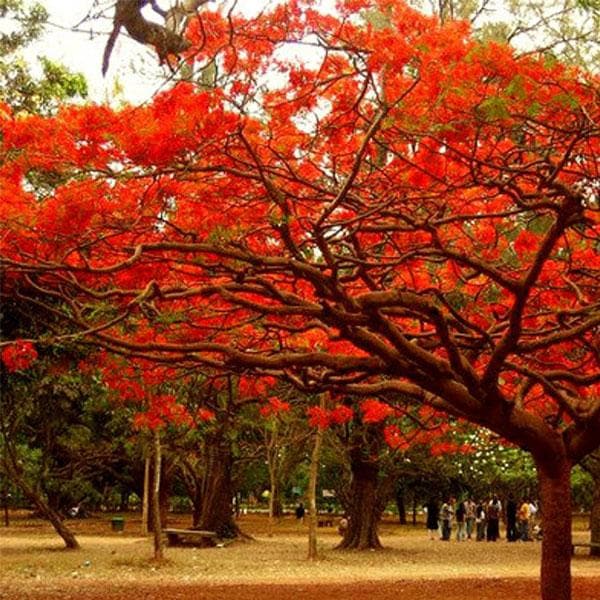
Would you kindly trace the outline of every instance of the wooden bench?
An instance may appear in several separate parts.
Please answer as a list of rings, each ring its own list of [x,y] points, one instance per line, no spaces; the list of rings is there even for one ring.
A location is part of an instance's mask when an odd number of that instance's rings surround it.
[[[334,522],[333,518],[327,517],[323,518],[319,518],[318,521],[318,527],[333,527]]]
[[[572,554],[575,554],[575,549],[579,547],[584,548],[595,548],[600,549],[600,543],[592,542],[579,542],[577,543],[572,543]]]
[[[169,546],[175,546],[182,545],[210,539],[211,540],[218,538],[217,533],[213,531],[186,529],[164,529],[163,532],[167,537],[167,542]]]

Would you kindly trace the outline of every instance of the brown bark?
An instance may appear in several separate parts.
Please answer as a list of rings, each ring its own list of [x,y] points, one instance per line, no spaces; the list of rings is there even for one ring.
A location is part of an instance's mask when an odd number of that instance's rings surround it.
[[[346,549],[378,549],[382,547],[377,530],[379,520],[382,512],[378,496],[378,481],[379,469],[377,463],[368,460],[362,453],[359,448],[350,452],[352,478],[350,492],[350,503],[348,525],[343,539],[337,548]]]
[[[404,490],[402,488],[396,491],[396,504],[398,512],[399,523],[403,525],[407,524],[406,514],[406,510],[404,494]]]
[[[144,462],[144,478],[143,487],[142,510],[142,522],[141,527],[143,537],[144,536],[148,535],[149,529],[149,508],[150,472],[151,460],[149,456],[146,456]]]
[[[57,533],[63,540],[67,549],[80,549],[80,546],[74,534],[64,522],[60,514],[50,506],[36,490],[31,486],[13,469],[9,469],[9,476],[12,481],[21,491],[24,495],[36,508],[39,513],[50,522]]]
[[[314,560],[318,559],[317,544],[318,508],[317,505],[317,491],[318,469],[321,451],[323,431],[318,427],[314,435],[314,443],[311,458],[309,474],[308,494],[309,510],[309,525],[308,548],[308,560]]]
[[[152,491],[152,523],[153,527],[154,559],[157,561],[162,561],[164,557],[163,547],[160,504],[161,463],[162,459],[160,435],[160,429],[155,429],[153,433],[154,465],[154,473]]]
[[[541,600],[571,600],[571,571],[570,567],[571,559],[571,488],[570,481],[571,463],[564,457],[555,456],[553,461],[536,460],[539,483],[543,533],[541,569]]]
[[[164,455],[161,449],[161,473],[159,485],[159,508],[160,524],[162,529],[166,528],[168,523],[168,515],[169,503],[172,487],[172,463],[168,460],[168,455]],[[150,532],[154,532],[154,513],[155,509],[151,497],[154,486],[154,469],[151,468],[149,486],[150,484],[148,527]]]
[[[231,478],[233,458],[229,444],[224,435],[218,433],[208,438],[206,444],[206,466],[201,497],[201,506],[200,517],[195,528],[214,531],[222,538],[233,538],[241,534],[234,520],[232,503],[233,489]],[[206,540],[205,545],[212,545],[212,540]]]
[[[193,527],[199,528],[199,524],[201,519],[202,511],[202,488],[201,483],[199,480],[197,484],[194,488],[191,497],[193,507],[192,510],[192,517]]]

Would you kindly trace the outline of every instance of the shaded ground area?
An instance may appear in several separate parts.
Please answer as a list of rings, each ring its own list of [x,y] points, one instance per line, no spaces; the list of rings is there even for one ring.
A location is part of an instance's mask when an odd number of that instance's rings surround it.
[[[264,515],[244,515],[239,520],[240,528],[256,538],[249,542],[238,541],[223,548],[166,548],[167,561],[159,566],[152,562],[152,541],[139,535],[140,525],[137,515],[127,514],[123,533],[111,530],[111,515],[99,515],[94,518],[69,522],[78,534],[82,550],[67,552],[49,525],[28,515],[16,515],[9,528],[0,528],[0,600],[329,600],[465,600],[539,600],[538,583],[540,543],[442,542],[428,539],[424,526],[402,526],[390,519],[382,523],[381,536],[385,549],[377,552],[338,551],[334,548],[340,539],[334,527],[318,529],[320,561],[307,561],[307,526],[291,516],[271,525]],[[574,600],[600,600],[600,561],[580,551],[573,561]],[[587,519],[575,520],[574,539],[580,541],[588,539]],[[188,527],[189,516],[170,515],[169,526]]]
[[[124,586],[99,585],[88,583],[61,588],[2,590],[0,595],[1,600],[130,600],[135,599],[156,600],[254,600],[267,598],[271,600],[458,600],[469,598],[476,600],[539,600],[537,580],[525,579],[496,579],[478,580],[462,579],[460,580],[424,581],[401,580],[344,584],[302,585],[253,584],[217,586],[181,585],[162,585],[158,587],[139,584],[131,584]],[[600,578],[587,578],[574,581],[574,600],[598,600],[600,596]]]

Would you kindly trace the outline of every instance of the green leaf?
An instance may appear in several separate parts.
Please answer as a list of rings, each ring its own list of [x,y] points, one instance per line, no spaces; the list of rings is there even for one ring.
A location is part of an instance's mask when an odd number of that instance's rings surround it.
[[[507,107],[506,102],[504,99],[497,96],[493,96],[484,100],[483,100],[477,108],[477,110],[486,122],[492,122],[510,117],[510,113]]]
[[[510,96],[514,97],[517,99],[522,100],[526,98],[527,96],[524,86],[524,80],[522,75],[516,75],[509,83],[506,89],[506,93]]]

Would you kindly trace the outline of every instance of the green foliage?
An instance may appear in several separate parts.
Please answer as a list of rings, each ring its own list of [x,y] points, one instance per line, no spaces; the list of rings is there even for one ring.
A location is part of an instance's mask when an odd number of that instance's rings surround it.
[[[573,498],[573,503],[575,507],[588,511],[591,509],[593,501],[594,487],[595,483],[592,475],[581,467],[579,466],[575,466],[571,474],[571,482]]]
[[[492,122],[510,117],[508,112],[505,100],[498,96],[491,96],[482,101],[478,108],[482,119],[486,122]]]
[[[67,355],[58,348],[47,352],[27,371],[17,374],[2,373],[3,394],[0,445],[3,449],[3,456],[15,456],[26,480],[43,494],[53,508],[63,511],[83,500],[88,506],[98,504],[108,479],[114,484],[114,473],[119,473],[124,477],[127,470],[124,461],[124,442],[129,432],[129,420],[122,417],[122,410],[109,409],[103,388],[92,377],[78,373],[76,362],[80,355]]]
[[[0,100],[11,106],[16,113],[22,112],[48,114],[56,111],[60,103],[68,99],[85,98],[87,94],[87,86],[84,76],[78,73],[73,73],[66,68],[44,57],[38,57],[39,76],[33,75],[31,65],[23,56],[24,48],[41,37],[44,31],[48,16],[46,10],[39,3],[27,8],[22,0],[0,0],[0,20],[7,23],[12,32],[0,34]]]
[[[0,0],[0,18],[8,20],[15,28],[9,33],[0,33],[0,56],[6,56],[37,39],[43,31],[46,22],[48,18],[48,14],[45,8],[41,5],[38,2],[28,9],[26,9],[22,0]]]
[[[577,64],[597,73],[600,62],[600,0],[530,0],[526,3],[519,0],[504,0],[492,3],[492,8],[487,0],[408,0],[411,4],[422,10],[429,10],[438,15],[441,20],[465,19],[471,22],[475,33],[481,40],[503,42],[508,42],[521,51],[541,51],[545,56],[554,57],[559,56],[561,60]]]

